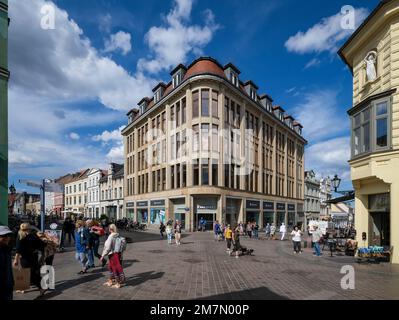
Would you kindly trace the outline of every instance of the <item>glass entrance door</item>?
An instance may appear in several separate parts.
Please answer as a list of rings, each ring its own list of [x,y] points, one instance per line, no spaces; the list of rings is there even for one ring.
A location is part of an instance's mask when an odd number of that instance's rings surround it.
[[[206,223],[205,226],[205,230],[207,231],[211,231],[213,228],[213,223],[215,220],[216,215],[214,214],[197,214],[196,225],[197,228],[196,228],[198,231],[199,223],[200,219],[202,218],[204,219]]]
[[[372,222],[372,229],[370,234],[371,240],[372,245],[381,246],[390,246],[390,213],[386,212],[381,213],[370,213],[371,218]]]

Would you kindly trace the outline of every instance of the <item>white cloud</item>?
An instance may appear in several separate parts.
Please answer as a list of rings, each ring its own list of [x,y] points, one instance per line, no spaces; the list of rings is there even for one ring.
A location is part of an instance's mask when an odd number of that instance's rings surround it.
[[[51,1],[38,0],[24,1],[11,0],[9,5],[12,22],[9,29],[9,51],[13,54],[9,54],[9,65],[12,75],[11,86],[21,87],[38,95],[60,99],[96,99],[109,108],[120,110],[128,110],[145,95],[150,94],[155,81],[138,73],[133,75],[109,58],[102,56],[91,44],[89,39],[84,36],[83,30],[69,17],[67,12],[59,8]],[[41,7],[48,3],[54,6],[56,26],[55,30],[42,30],[40,24],[42,16],[40,12]]]
[[[104,52],[108,53],[111,52],[121,51],[122,55],[125,55],[130,52],[132,48],[131,43],[131,35],[128,33],[123,31],[119,31],[115,34],[111,34],[110,39],[105,39],[105,47]]]
[[[174,0],[175,6],[166,17],[166,26],[156,27],[152,27],[148,32],[146,36],[146,40],[153,54],[151,59],[139,59],[138,67],[140,71],[152,73],[157,73],[163,70],[168,70],[180,63],[185,63],[189,52],[198,55],[202,53],[202,49],[212,40],[214,32],[220,27],[216,23],[212,11],[208,10],[205,11],[205,26],[191,25],[186,24],[190,21],[191,9],[192,11],[193,0]]]
[[[308,62],[305,66],[304,69],[309,69],[307,68],[315,67],[319,65],[320,65],[321,61],[319,60],[320,59],[314,58]]]
[[[125,126],[121,126],[120,128],[112,131],[105,130],[102,134],[94,136],[92,138],[93,141],[101,141],[107,143],[111,141],[122,141],[122,137],[121,132]]]
[[[344,29],[341,27],[342,13],[337,13],[339,14],[324,18],[305,32],[300,31],[286,41],[285,46],[288,51],[301,54],[310,53],[320,53],[324,51],[328,51],[334,53],[338,50],[338,46],[341,41],[353,33],[354,30]],[[358,27],[369,14],[368,10],[364,8],[355,9],[355,26]]]
[[[348,161],[350,158],[350,137],[339,137],[320,142],[312,145],[306,148],[305,154],[306,170],[314,170],[319,175],[324,177],[328,176],[333,177],[336,173],[342,180],[350,180],[350,168]]]
[[[123,163],[124,161],[124,148],[123,144],[119,144],[119,145],[112,147],[111,149],[106,156],[109,162]]]
[[[112,24],[112,16],[108,13],[99,17],[99,30],[103,32],[110,33]]]
[[[72,140],[79,140],[80,138],[79,134],[75,133],[76,132],[71,132],[69,136]]]
[[[294,90],[295,92],[297,88],[296,87],[292,87],[292,88],[286,90],[286,94],[287,92],[289,94],[294,92]]]
[[[345,113],[339,110],[337,98],[338,92],[330,90],[320,90],[318,91],[304,94],[304,101],[293,108],[294,117],[304,126],[304,137],[310,141],[319,141],[342,133],[348,130],[349,126],[349,118],[347,118]]]

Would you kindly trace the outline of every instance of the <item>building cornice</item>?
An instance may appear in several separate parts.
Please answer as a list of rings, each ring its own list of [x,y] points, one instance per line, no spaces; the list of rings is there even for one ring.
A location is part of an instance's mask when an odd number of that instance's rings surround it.
[[[162,106],[170,99],[175,95],[179,94],[182,90],[184,93],[184,88],[188,86],[194,82],[201,80],[215,80],[223,84],[247,102],[256,107],[265,115],[271,119],[285,128],[300,140],[306,145],[307,144],[307,140],[292,129],[284,122],[281,122],[274,114],[269,112],[258,102],[253,101],[250,97],[246,95],[240,90],[232,84],[226,79],[214,74],[206,74],[194,75],[188,78],[178,87],[173,90],[150,109],[147,110],[141,115],[134,120],[123,129],[121,133],[124,135],[127,131],[133,127],[144,118],[145,118],[151,113],[158,108]]]
[[[367,97],[367,98],[351,108],[347,111],[348,115],[350,115],[350,116],[356,113],[366,106],[371,102],[378,99],[384,98],[388,96],[390,96],[396,92],[398,90],[395,88]]]

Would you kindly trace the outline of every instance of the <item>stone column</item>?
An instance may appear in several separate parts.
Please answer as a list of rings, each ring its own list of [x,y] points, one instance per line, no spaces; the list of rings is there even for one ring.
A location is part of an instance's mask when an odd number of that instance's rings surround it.
[[[399,221],[399,216],[397,213],[399,206],[399,181],[395,180],[390,186],[390,199],[391,203],[390,216],[390,231],[391,237],[390,242],[394,249],[393,252],[392,263],[399,264],[399,233],[398,229]]]

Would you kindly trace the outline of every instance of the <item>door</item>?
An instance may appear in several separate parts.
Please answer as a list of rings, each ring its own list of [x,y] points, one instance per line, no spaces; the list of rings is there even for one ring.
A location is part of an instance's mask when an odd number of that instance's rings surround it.
[[[390,213],[384,212],[382,213],[370,213],[372,222],[372,228],[370,236],[371,236],[371,241],[372,245],[381,246],[390,246]]]
[[[199,223],[200,219],[202,218],[205,220],[206,224],[205,228],[207,232],[213,230],[213,223],[215,220],[215,214],[197,214],[197,222],[196,226],[198,231]]]

